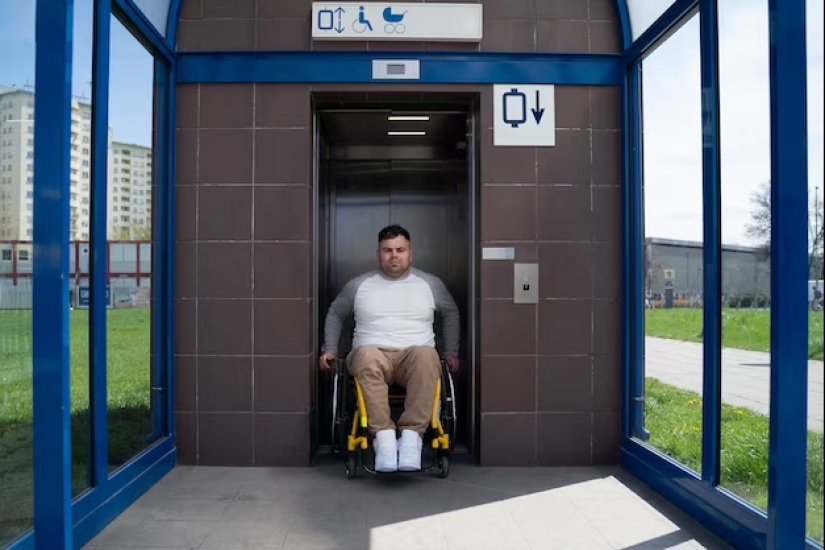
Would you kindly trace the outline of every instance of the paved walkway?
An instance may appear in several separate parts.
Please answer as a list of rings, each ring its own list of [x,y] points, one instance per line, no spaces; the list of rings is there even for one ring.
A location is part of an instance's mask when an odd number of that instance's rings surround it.
[[[146,548],[218,550],[460,550],[632,550],[694,549],[730,550],[708,532],[617,468],[478,468],[457,459],[447,480],[426,476],[365,477],[348,481],[340,461],[309,468],[233,468],[177,467],[85,547],[90,550],[118,550]]]
[[[770,375],[770,357],[768,353],[725,348],[722,354],[722,386],[723,402],[736,406],[745,407],[762,414],[769,415]],[[701,393],[702,389],[702,344],[649,337],[646,340],[646,375],[681,388]],[[808,364],[809,371],[808,394],[808,429],[823,432],[823,362],[811,360]]]

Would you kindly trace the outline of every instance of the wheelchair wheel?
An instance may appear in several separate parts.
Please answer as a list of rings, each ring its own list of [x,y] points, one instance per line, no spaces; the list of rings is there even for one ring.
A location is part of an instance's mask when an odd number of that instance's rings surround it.
[[[348,479],[355,479],[357,474],[357,457],[354,453],[347,456],[346,472]]]
[[[449,371],[445,366],[442,376],[442,388],[440,410],[439,418],[444,430],[449,436],[449,443],[450,451],[453,451],[454,440],[456,436],[457,422],[457,413],[455,389],[453,379]]]
[[[450,468],[450,460],[448,455],[444,454],[445,455],[440,456],[438,460],[438,474],[440,478],[444,478],[448,477]]]
[[[344,454],[347,450],[347,439],[351,429],[351,415],[354,409],[354,400],[351,385],[352,381],[345,367],[339,365],[334,376],[333,398],[332,439],[333,454]]]

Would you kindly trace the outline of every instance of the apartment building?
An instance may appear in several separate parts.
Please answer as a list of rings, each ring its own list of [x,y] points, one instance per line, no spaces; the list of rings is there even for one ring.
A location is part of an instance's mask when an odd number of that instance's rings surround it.
[[[31,240],[33,235],[34,131],[34,91],[0,87],[0,240]],[[152,151],[147,147],[113,141],[113,129],[109,127],[109,174],[108,181],[109,203],[107,215],[107,231],[109,240],[141,240],[150,238]],[[89,240],[91,229],[91,104],[73,97],[71,118],[70,235],[72,240]]]
[[[109,149],[110,162],[108,224],[110,240],[149,240],[151,236],[152,156],[151,149],[137,145],[118,142],[111,142]]]

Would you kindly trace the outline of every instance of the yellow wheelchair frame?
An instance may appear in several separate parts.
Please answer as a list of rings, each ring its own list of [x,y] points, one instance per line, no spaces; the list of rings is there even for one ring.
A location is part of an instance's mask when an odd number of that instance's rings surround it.
[[[439,477],[445,478],[449,475],[450,456],[453,446],[454,433],[450,433],[450,428],[455,426],[455,405],[454,386],[450,372],[442,359],[442,374],[437,381],[434,396],[429,429],[425,435],[425,441],[435,452],[435,458],[431,464],[422,468],[421,472],[437,471]],[[342,360],[337,360],[336,365],[335,383],[337,388],[339,377],[343,377],[342,390],[354,389],[354,409],[351,413],[345,447],[347,461],[346,470],[348,478],[352,479],[356,477],[360,462],[364,470],[371,474],[379,474],[364,461],[364,454],[369,450],[371,437],[368,431],[368,414],[361,385],[357,378],[349,374]],[[338,411],[337,392],[334,397],[333,412],[342,431],[350,414],[347,398],[342,399],[344,411]],[[403,402],[407,395],[390,393],[389,397],[390,405]],[[337,439],[333,433],[333,440]]]

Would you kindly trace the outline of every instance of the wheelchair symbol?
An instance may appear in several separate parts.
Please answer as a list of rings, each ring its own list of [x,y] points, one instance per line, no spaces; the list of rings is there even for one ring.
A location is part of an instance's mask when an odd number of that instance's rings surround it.
[[[403,34],[405,31],[405,26],[402,22],[407,11],[399,14],[392,14],[392,7],[388,7],[383,10],[383,17],[386,22],[384,29],[387,34]]]
[[[357,33],[364,33],[368,28],[372,33],[373,29],[369,20],[365,16],[364,12],[365,8],[362,5],[359,9],[358,19],[352,23],[353,30]]]

